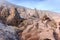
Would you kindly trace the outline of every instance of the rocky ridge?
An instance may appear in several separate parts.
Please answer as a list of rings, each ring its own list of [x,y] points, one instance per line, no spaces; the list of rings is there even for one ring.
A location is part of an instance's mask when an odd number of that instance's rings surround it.
[[[60,33],[59,35],[60,31],[60,14],[54,12],[46,11],[39,10],[35,9],[31,9],[23,7],[18,7],[12,4],[8,3],[9,4],[9,6],[6,4],[7,2],[4,1],[0,6],[0,40],[60,40]],[[3,4],[5,5],[2,5]]]

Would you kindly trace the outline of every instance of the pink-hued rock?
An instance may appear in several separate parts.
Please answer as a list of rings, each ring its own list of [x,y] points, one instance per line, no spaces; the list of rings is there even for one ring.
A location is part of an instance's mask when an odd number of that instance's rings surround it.
[[[21,6],[17,6],[10,3],[6,1],[2,1],[2,0],[0,2],[3,2],[1,3],[0,4],[0,30],[1,28],[0,33],[0,40],[60,40],[60,14],[58,13],[53,12],[49,11],[41,10],[26,8]],[[4,5],[3,6],[3,4],[4,4]]]

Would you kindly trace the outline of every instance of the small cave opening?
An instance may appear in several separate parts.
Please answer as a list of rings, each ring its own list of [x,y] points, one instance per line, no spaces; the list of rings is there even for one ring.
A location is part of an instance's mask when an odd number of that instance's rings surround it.
[[[52,40],[47,38],[45,39],[43,40]]]
[[[46,20],[50,20],[50,18],[46,15],[44,15],[43,19]]]
[[[52,20],[46,15],[45,14],[42,18],[42,23],[44,23],[45,21],[48,22]]]

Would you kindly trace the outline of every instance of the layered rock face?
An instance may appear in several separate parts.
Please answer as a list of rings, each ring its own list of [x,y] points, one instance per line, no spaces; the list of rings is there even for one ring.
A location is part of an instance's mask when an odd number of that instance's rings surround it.
[[[4,5],[0,5],[0,40],[60,40],[60,14],[54,12],[46,11],[39,10],[35,9],[31,9],[23,7],[16,6],[11,4],[10,3],[8,7],[6,3],[8,2],[4,2]]]

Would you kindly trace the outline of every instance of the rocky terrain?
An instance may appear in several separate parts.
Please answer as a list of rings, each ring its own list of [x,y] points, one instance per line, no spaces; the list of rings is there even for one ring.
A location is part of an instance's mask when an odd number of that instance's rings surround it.
[[[6,1],[2,1],[2,0],[0,2],[1,2],[0,5],[0,40],[60,40],[60,14],[58,13],[53,12],[49,11],[41,10],[26,8],[21,6],[17,6],[10,3]],[[3,4],[4,4],[4,5],[3,6]]]

